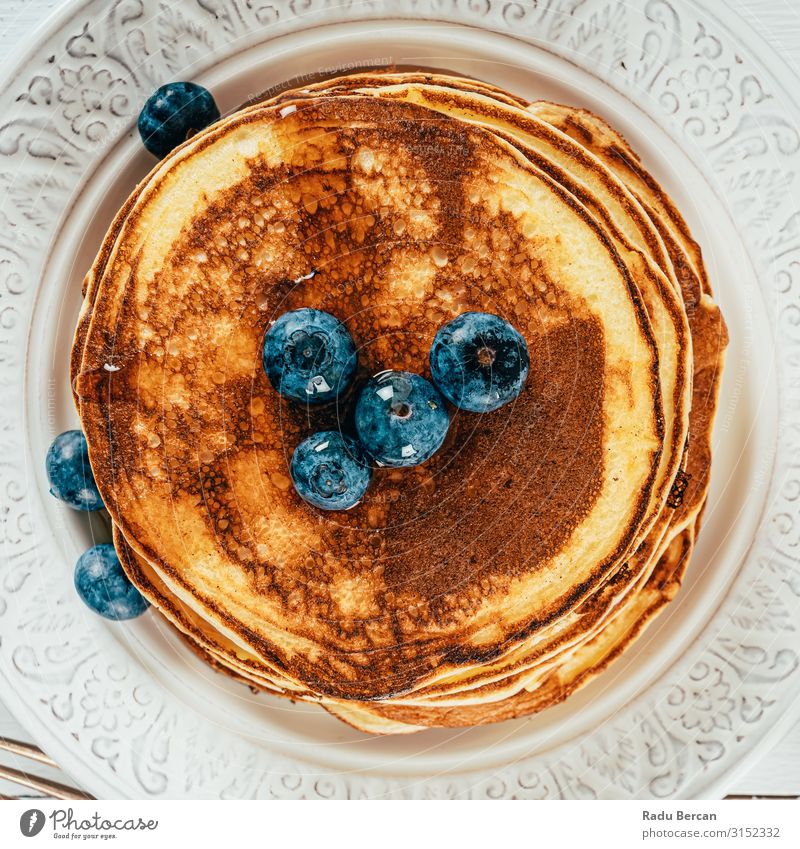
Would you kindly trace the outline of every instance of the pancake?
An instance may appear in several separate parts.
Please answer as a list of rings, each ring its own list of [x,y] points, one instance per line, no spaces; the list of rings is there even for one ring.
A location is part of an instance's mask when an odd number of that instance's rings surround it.
[[[313,100],[282,119],[276,106],[229,120],[203,136],[204,152],[176,157],[156,188],[150,183],[123,224],[102,280],[83,353],[82,372],[102,379],[91,395],[84,384],[80,407],[98,487],[128,542],[224,618],[233,618],[265,657],[325,694],[375,697],[412,688],[449,653],[482,654],[490,630],[495,644],[558,613],[599,582],[628,551],[641,525],[661,451],[661,406],[655,345],[640,295],[615,250],[575,202],[503,141],[461,122],[434,120],[412,104],[341,98]],[[300,305],[323,308],[344,320],[361,349],[364,370],[420,368],[438,326],[469,308],[511,314],[536,359],[527,386],[553,388],[532,434],[533,416],[455,417],[449,444],[427,471],[447,497],[432,511],[415,472],[394,483],[402,495],[395,504],[369,501],[327,526],[273,475],[265,487],[261,472],[308,433],[308,419],[269,390],[260,362],[260,344],[271,316]],[[469,540],[486,536],[485,516],[463,485],[463,468],[478,468],[488,445],[512,489],[521,463],[538,441],[534,455],[560,459],[521,483],[533,505],[549,500],[556,510],[502,549],[490,540],[466,587],[460,545],[451,545],[454,526]],[[377,157],[402,161],[382,123],[406,121],[413,129],[405,175],[371,167]],[[491,258],[493,248],[527,261],[538,272],[526,291],[507,285],[509,271]],[[469,216],[499,221],[483,231],[494,243],[465,251],[466,197]],[[269,190],[255,258],[240,224]],[[407,523],[428,543],[423,570],[407,540]],[[413,627],[426,633],[410,659],[397,634]],[[592,509],[560,482],[567,469],[582,491],[594,496]],[[253,416],[235,431],[235,446],[221,410]],[[497,487],[481,498],[506,512],[509,498]],[[234,235],[247,244],[219,254],[209,243],[229,248]],[[542,399],[533,391],[522,394],[516,409]],[[376,512],[384,531],[376,541],[370,531]],[[481,277],[468,289],[463,285],[467,267]],[[335,261],[330,261],[333,228],[340,227]],[[486,582],[498,584],[491,604],[482,593]],[[441,149],[463,149],[464,158],[441,157]],[[573,421],[597,421],[577,435]],[[295,213],[301,199],[314,213]],[[187,371],[186,361],[203,363],[203,369]],[[553,570],[573,577],[553,582]],[[309,253],[318,272],[309,278]],[[232,161],[231,151],[253,151]],[[226,277],[231,290],[216,295]],[[599,463],[602,419],[604,462]],[[209,453],[198,454],[198,435]]]
[[[70,369],[97,479],[115,523],[115,544],[133,581],[210,665],[275,694],[317,702],[348,723],[372,733],[405,733],[436,725],[473,725],[535,712],[562,699],[607,666],[674,595],[693,544],[707,490],[711,432],[726,335],[695,246],[676,209],[627,146],[624,169],[615,161],[624,141],[596,116],[547,103],[542,110],[482,83],[437,74],[353,75],[254,104],[187,142],[154,169],[120,211],[89,274]],[[386,367],[424,371],[431,338],[441,324],[469,308],[505,314],[527,339],[534,368],[523,396],[498,422],[459,412],[444,450],[418,470],[378,470],[373,496],[348,513],[321,518],[286,486],[291,445],[340,416],[337,410],[306,415],[271,394],[260,366],[260,341],[271,317],[298,306],[318,306],[342,318],[362,348],[362,377]]]

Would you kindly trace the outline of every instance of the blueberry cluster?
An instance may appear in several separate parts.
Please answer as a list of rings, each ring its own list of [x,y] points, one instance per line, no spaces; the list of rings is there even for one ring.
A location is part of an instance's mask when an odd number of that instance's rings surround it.
[[[323,510],[346,510],[361,502],[371,480],[370,461],[378,466],[403,467],[418,465],[431,458],[444,442],[451,422],[446,401],[463,410],[481,413],[495,410],[519,396],[527,377],[530,359],[524,338],[507,322],[492,314],[467,312],[439,328],[430,351],[431,382],[416,373],[388,370],[373,376],[358,393],[354,414],[356,439],[336,431],[316,432],[295,448],[289,469],[298,494],[311,505]],[[327,312],[305,308],[283,314],[267,330],[263,346],[263,367],[273,387],[287,399],[312,405],[335,400],[353,383],[358,357],[352,338],[343,324]]]
[[[126,576],[113,545],[104,542],[87,550],[76,563],[73,580],[79,597],[95,612],[108,619],[121,620],[134,618],[146,610],[149,605]],[[51,494],[75,510],[84,512],[101,510],[104,506],[89,462],[88,447],[84,434],[78,430],[68,430],[57,436],[48,449],[45,464]]]

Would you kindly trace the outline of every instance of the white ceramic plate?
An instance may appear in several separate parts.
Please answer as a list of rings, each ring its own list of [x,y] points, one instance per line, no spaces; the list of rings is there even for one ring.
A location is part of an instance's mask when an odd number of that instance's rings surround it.
[[[0,95],[0,552],[0,672],[5,700],[43,746],[87,789],[100,796],[175,797],[395,796],[656,797],[717,795],[790,721],[800,690],[797,633],[800,623],[800,418],[800,216],[791,190],[800,147],[800,113],[767,49],[686,1],[609,5],[591,0],[533,5],[482,0],[323,3],[293,0],[75,1],[46,23],[12,64]],[[358,734],[317,709],[254,694],[197,662],[153,612],[129,624],[110,625],[86,612],[71,590],[72,563],[104,528],[64,508],[48,495],[42,460],[53,435],[77,423],[70,396],[67,358],[80,301],[81,280],[115,211],[153,162],[136,137],[135,116],[152,89],[168,80],[192,78],[211,88],[224,110],[290,77],[390,63],[436,66],[479,76],[519,94],[590,107],[622,131],[684,212],[703,250],[732,336],[715,438],[713,487],[700,540],[681,594],[619,662],[567,702],[532,718],[482,728],[381,739]]]

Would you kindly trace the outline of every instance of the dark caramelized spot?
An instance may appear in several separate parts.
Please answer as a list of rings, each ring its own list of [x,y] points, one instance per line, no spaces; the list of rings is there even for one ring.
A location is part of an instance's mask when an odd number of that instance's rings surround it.
[[[558,551],[593,503],[602,470],[600,445],[602,436],[601,408],[603,363],[602,335],[592,321],[578,321],[533,342],[529,383],[515,404],[491,414],[461,414],[453,419],[447,446],[426,465],[425,472],[433,481],[431,489],[420,486],[418,474],[410,473],[395,484],[401,494],[387,512],[382,562],[387,589],[399,596],[424,600],[433,619],[477,606],[485,595],[506,586],[506,578],[534,570]],[[378,476],[375,487],[386,486]]]

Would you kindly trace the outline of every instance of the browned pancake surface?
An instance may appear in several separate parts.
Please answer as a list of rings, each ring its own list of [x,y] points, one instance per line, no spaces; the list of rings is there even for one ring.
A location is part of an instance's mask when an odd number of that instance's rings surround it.
[[[467,620],[483,599],[504,591],[516,574],[533,572],[564,545],[572,530],[591,509],[602,464],[603,331],[581,303],[569,300],[543,269],[525,261],[526,235],[485,208],[480,196],[464,196],[475,167],[471,149],[476,134],[453,122],[415,119],[401,132],[410,109],[390,106],[391,131],[370,127],[347,130],[349,105],[339,104],[343,128],[303,139],[290,169],[273,169],[209,201],[192,220],[143,299],[131,292],[113,329],[90,338],[89,360],[119,363],[119,372],[80,375],[83,406],[111,403],[115,430],[140,437],[114,440],[112,456],[92,459],[111,488],[132,469],[143,469],[159,486],[168,485],[176,511],[193,509],[222,548],[244,566],[254,592],[279,599],[292,623],[326,621],[353,650],[352,662],[362,666],[358,687],[401,690],[442,657],[457,658],[460,647],[451,645],[416,665],[401,666],[398,655],[414,658],[416,641],[435,641],[439,629]],[[290,485],[286,464],[295,444],[313,430],[352,425],[336,407],[307,412],[278,398],[262,373],[260,344],[270,319],[299,305],[325,309],[345,321],[359,347],[361,377],[388,367],[427,373],[426,355],[438,326],[469,308],[503,314],[524,333],[531,349],[531,376],[519,401],[492,416],[456,415],[446,448],[423,468],[401,472],[378,470],[376,483],[363,504],[348,513],[322,517],[298,499]],[[358,160],[359,146],[370,152],[363,167],[392,158],[385,191],[396,201],[383,208],[380,179],[364,181],[350,167],[337,169],[334,162]],[[268,529],[270,514],[292,514],[291,537],[275,538]],[[191,273],[189,297],[176,303],[170,296],[173,281]],[[373,644],[405,646],[382,664],[368,653]],[[134,539],[145,537],[146,508],[127,528]],[[332,686],[306,669],[301,674],[319,686]],[[261,513],[268,525],[254,533],[253,518]],[[135,480],[143,503],[149,496],[142,478]],[[116,258],[135,269],[137,255]],[[292,666],[278,648],[275,662]],[[326,674],[337,679],[336,658]],[[159,562],[159,552],[151,546],[147,554]],[[135,211],[125,225],[136,226]]]

